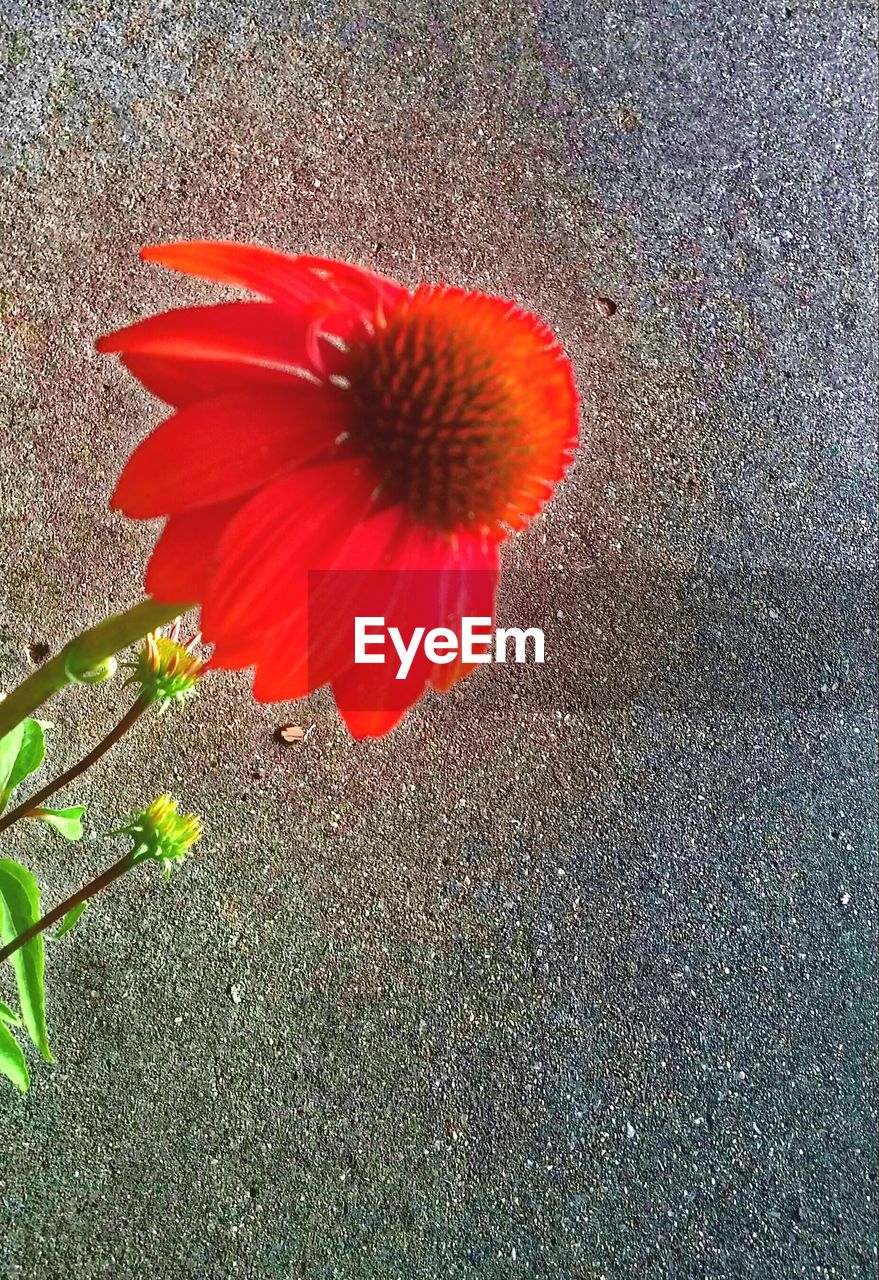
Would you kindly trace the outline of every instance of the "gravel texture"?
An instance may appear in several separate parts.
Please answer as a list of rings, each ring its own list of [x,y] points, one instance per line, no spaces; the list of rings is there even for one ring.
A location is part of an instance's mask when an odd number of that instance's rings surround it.
[[[510,549],[503,610],[547,618],[549,665],[541,672],[485,670],[448,698],[425,703],[386,741],[352,744],[323,694],[292,708],[253,705],[245,676],[216,676],[184,717],[144,723],[75,794],[90,804],[87,840],[74,848],[19,828],[7,851],[30,862],[52,902],[109,860],[100,832],[167,786],[208,821],[198,853],[165,889],[148,867],[111,893],[49,957],[49,1018],[57,1065],[34,1064],[31,1094],[3,1093],[0,1276],[404,1280],[654,1280],[867,1280],[876,1267],[875,594],[870,571],[875,541],[875,11],[858,0],[767,2],[405,4],[3,3],[0,9],[0,313],[4,375],[0,389],[0,683],[26,674],[29,644],[59,645],[78,626],[134,601],[153,533],[106,510],[118,464],[160,409],[92,345],[96,334],[155,309],[216,294],[137,263],[141,243],[193,235],[250,239],[357,260],[405,280],[446,279],[514,297],[545,315],[565,339],[584,393],[585,448],[550,512]],[[64,695],[51,705],[53,762],[71,762],[126,703],[119,684]],[[275,742],[276,726],[293,721],[308,731],[299,744]]]

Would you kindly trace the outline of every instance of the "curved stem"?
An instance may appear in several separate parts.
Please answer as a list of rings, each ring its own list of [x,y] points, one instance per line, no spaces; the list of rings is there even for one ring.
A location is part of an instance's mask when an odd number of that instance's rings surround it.
[[[116,653],[143,638],[148,632],[174,620],[189,608],[189,604],[164,604],[148,599],[121,614],[111,616],[68,643],[61,652],[30,676],[0,702],[0,738],[6,734],[53,695]]]
[[[151,699],[141,694],[113,729],[84,757],[16,807],[0,817],[0,832],[6,830],[17,821],[26,816],[56,792],[81,775],[115,745],[134,724],[151,704]]]
[[[35,937],[60,920],[73,908],[89,900],[116,880],[134,864],[135,851],[133,849],[83,887],[61,903],[11,941],[0,950],[0,963],[6,960]]]

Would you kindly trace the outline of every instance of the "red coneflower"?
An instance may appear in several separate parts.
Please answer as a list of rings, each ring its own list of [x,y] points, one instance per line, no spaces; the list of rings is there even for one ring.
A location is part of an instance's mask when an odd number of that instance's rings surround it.
[[[258,246],[194,241],[144,249],[141,257],[188,274],[252,290],[268,300],[186,308],[154,316],[99,340],[98,350],[118,353],[133,375],[176,410],[133,452],[113,494],[112,505],[135,519],[168,517],[146,572],[146,589],[158,602],[198,601],[204,639],[215,646],[211,665],[232,668],[255,666],[254,695],[263,702],[296,698],[329,681],[343,718],[357,738],[385,733],[428,686],[445,690],[468,671],[464,665],[417,662],[401,683],[387,667],[354,665],[351,637],[336,634],[344,609],[330,583],[380,570],[378,595],[393,615],[429,627],[470,616],[493,616],[500,542],[536,514],[562,475],[577,443],[577,398],[571,367],[555,335],[542,321],[506,300],[447,286],[420,285],[414,292],[362,268],[311,256],[290,257]],[[387,583],[410,571],[424,571],[425,590],[394,589]],[[309,573],[327,571],[316,589],[324,604],[309,608]]]

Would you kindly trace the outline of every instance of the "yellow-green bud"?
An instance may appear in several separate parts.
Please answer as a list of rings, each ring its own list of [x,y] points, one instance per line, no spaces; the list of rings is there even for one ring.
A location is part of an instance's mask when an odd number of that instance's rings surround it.
[[[194,692],[199,678],[203,670],[203,664],[191,651],[191,646],[185,646],[177,642],[176,638],[151,633],[146,636],[141,650],[135,663],[131,664],[132,674],[127,683],[137,683],[141,689],[141,696],[158,705],[160,710],[164,710],[173,703],[182,703]]]
[[[177,801],[167,794],[162,794],[115,834],[128,834],[135,841],[132,859],[134,864],[149,860],[160,861],[167,879],[173,865],[183,863],[188,851],[201,835],[201,823],[196,815],[179,813]]]

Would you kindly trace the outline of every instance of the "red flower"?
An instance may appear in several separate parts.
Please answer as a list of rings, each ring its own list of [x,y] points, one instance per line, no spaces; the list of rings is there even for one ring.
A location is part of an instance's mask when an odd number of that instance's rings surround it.
[[[291,257],[257,246],[197,241],[147,248],[141,257],[186,273],[251,290],[267,299],[181,309],[157,315],[100,339],[98,350],[119,353],[128,370],[176,411],[135,450],[118,482],[111,504],[133,518],[168,517],[146,572],[146,590],[159,601],[200,601],[203,638],[215,646],[211,665],[229,668],[255,666],[254,696],[265,701],[297,698],[329,681],[342,715],[355,737],[383,734],[428,686],[445,690],[468,671],[460,661],[445,666],[418,660],[405,681],[395,681],[392,667],[354,665],[351,638],[337,635],[344,609],[328,578],[315,587],[324,605],[309,607],[309,570],[331,570],[344,583],[375,569],[393,616],[430,626],[467,615],[493,616],[500,542],[536,514],[563,473],[577,442],[577,397],[570,365],[554,335],[539,319],[505,300],[452,287],[421,285],[414,292],[361,268],[311,256]],[[392,589],[394,574],[424,569],[425,591]]]

